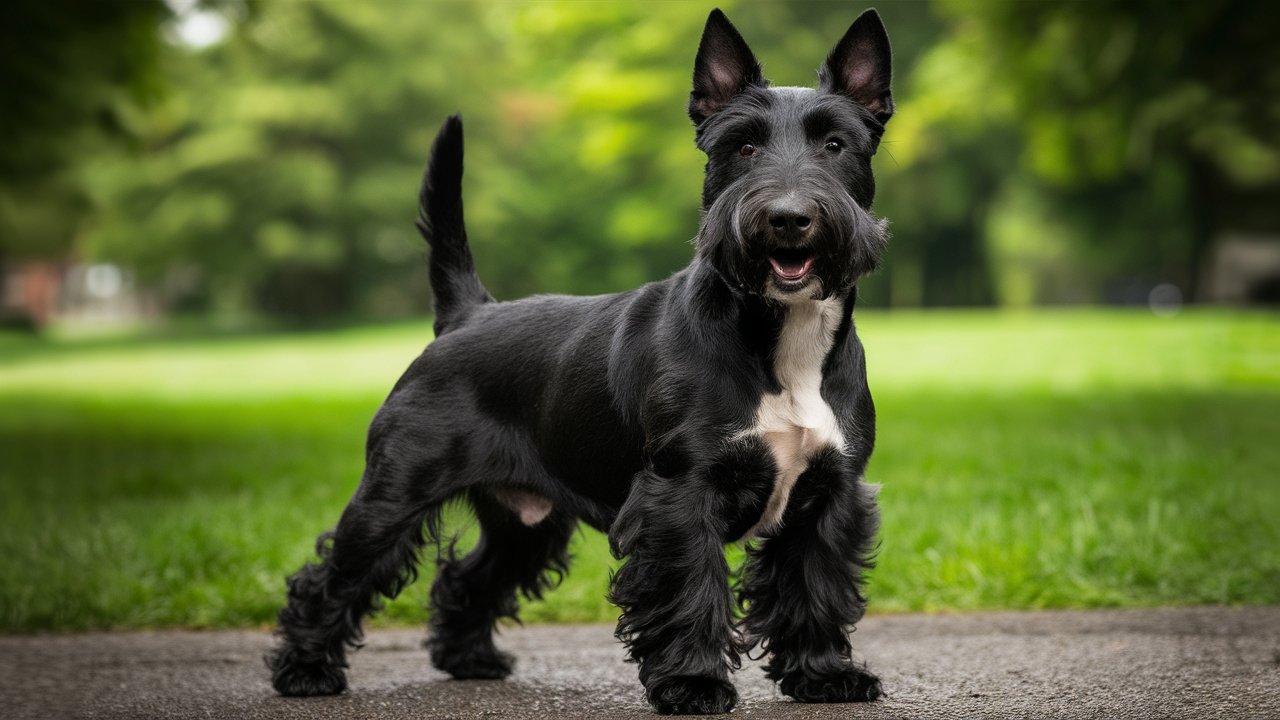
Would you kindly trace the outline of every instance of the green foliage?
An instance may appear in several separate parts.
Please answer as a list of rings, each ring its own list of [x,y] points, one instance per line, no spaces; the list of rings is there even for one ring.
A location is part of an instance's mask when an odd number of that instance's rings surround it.
[[[231,21],[225,40],[200,50],[170,39],[173,19],[162,3],[103,2],[73,13],[26,1],[8,5],[11,59],[0,76],[20,102],[0,115],[21,141],[9,145],[0,184],[0,254],[78,256],[127,265],[169,309],[236,316],[262,311],[304,322],[346,316],[410,316],[428,306],[420,271],[421,244],[412,228],[416,187],[432,135],[447,113],[464,111],[468,135],[467,214],[481,275],[500,298],[550,291],[582,293],[613,291],[665,276],[687,262],[697,227],[701,163],[684,110],[694,50],[707,7],[680,3],[235,3],[201,3]],[[1117,300],[1117,287],[1172,280],[1193,295],[1211,239],[1227,230],[1280,231],[1268,198],[1280,189],[1280,58],[1268,6],[1246,0],[1213,0],[1177,10],[1159,2],[938,2],[889,2],[880,8],[894,42],[897,110],[876,163],[880,189],[877,210],[894,222],[887,270],[863,283],[862,295],[873,306],[1017,304]],[[814,69],[859,9],[844,3],[763,1],[726,7],[778,84],[811,84]],[[107,146],[101,136],[133,140]]]
[[[1280,459],[1280,329],[1274,317],[1200,312],[1163,319],[1144,313],[858,313],[879,415],[878,446],[868,474],[880,484],[884,521],[879,566],[871,575],[872,611],[1280,602],[1280,491],[1273,478]],[[308,334],[209,339],[59,341],[0,336],[0,629],[29,631],[114,627],[267,625],[283,599],[283,578],[311,556],[315,535],[333,524],[360,476],[364,428],[393,380],[430,335],[427,322],[400,326]],[[603,599],[613,561],[600,534],[585,530],[573,544],[577,561],[563,586],[522,613],[527,620],[611,621],[617,614]],[[382,622],[420,623],[431,572],[426,562],[423,577],[385,610]],[[447,525],[461,531],[475,524],[456,512]]]
[[[44,0],[13,0],[0,6],[0,95],[5,99],[0,115],[0,136],[5,140],[0,157],[0,260],[8,254],[55,257],[68,251],[92,208],[78,173],[82,159],[108,143],[135,138],[147,107],[161,92],[159,27],[169,14],[161,0],[106,0],[90,3],[73,3]]]
[[[966,156],[986,155],[986,159],[967,164],[948,193],[979,209],[971,226],[985,241],[998,299],[1007,304],[1116,299],[1115,284],[1173,281],[1193,297],[1214,235],[1231,230],[1275,233],[1280,227],[1263,196],[1280,192],[1280,47],[1274,41],[1277,25],[1271,9],[1247,0],[1222,0],[1175,7],[1162,2],[1042,2],[943,0],[937,4],[948,30],[943,40],[928,50],[912,80],[915,104],[901,108],[908,134],[941,135],[921,144],[919,171],[935,172]]]

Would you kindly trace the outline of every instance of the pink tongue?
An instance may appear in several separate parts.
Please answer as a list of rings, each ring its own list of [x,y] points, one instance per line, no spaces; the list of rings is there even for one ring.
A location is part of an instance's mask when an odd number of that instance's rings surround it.
[[[784,279],[793,281],[803,278],[811,270],[814,260],[813,256],[806,258],[803,263],[798,265],[792,264],[783,265],[777,260],[770,256],[769,260],[775,273]]]

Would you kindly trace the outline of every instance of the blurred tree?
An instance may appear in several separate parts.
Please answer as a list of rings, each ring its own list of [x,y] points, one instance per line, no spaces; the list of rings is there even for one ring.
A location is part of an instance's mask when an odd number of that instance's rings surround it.
[[[1105,288],[1125,279],[1174,281],[1193,294],[1211,239],[1225,231],[1244,228],[1280,232],[1280,219],[1272,201],[1280,182],[1280,18],[1265,3],[1231,0],[1172,5],[1157,1],[1043,2],[944,0],[939,4],[950,28],[948,38],[930,51],[931,70],[915,78],[922,98],[953,97],[949,108],[928,118],[931,128],[989,128],[969,135],[968,142],[1001,152],[1001,142],[992,142],[990,128],[1014,130],[1005,137],[1019,149],[988,197],[994,206],[988,227],[996,255],[1001,256],[1005,300],[1100,299],[1100,292],[1121,300],[1122,290]]]
[[[6,156],[0,186],[1,249],[26,242],[33,252],[60,253],[75,239],[89,256],[127,264],[177,310],[242,314],[261,310],[304,322],[348,314],[390,316],[422,312],[427,306],[420,242],[412,229],[418,180],[431,137],[446,113],[465,111],[468,131],[467,214],[483,278],[499,298],[549,291],[592,293],[618,290],[664,276],[687,262],[697,225],[701,163],[684,110],[694,50],[707,8],[680,3],[274,3],[246,8],[229,0],[197,6],[222,16],[229,31],[218,43],[194,43],[171,31],[197,1],[97,3],[74,13],[28,2],[10,3],[4,82],[22,102],[2,115],[23,148]],[[1269,201],[1278,176],[1275,25],[1257,3],[1217,0],[1196,5],[940,0],[881,4],[895,46],[897,112],[876,163],[880,186],[877,210],[893,220],[894,240],[886,269],[861,289],[870,303],[901,305],[1019,303],[1100,300],[1129,278],[1172,279],[1190,289],[1209,237],[1231,226],[1275,228]],[[811,84],[815,67],[860,9],[841,2],[758,2],[727,7],[778,85]],[[125,150],[85,138],[132,138]]]
[[[105,0],[89,3],[48,0],[10,0],[0,5],[0,95],[5,99],[0,115],[0,137],[4,137],[4,150],[0,154],[0,262],[9,257],[59,257],[68,251],[92,208],[78,172],[80,161],[106,144],[136,141],[146,108],[161,96],[161,25],[170,13],[161,0]]]
[[[471,12],[462,5],[289,3],[266,6],[246,22],[235,24],[225,42],[176,54],[169,68],[173,83],[186,89],[152,114],[148,137],[150,151],[140,160],[124,156],[105,158],[90,169],[102,212],[90,242],[94,254],[126,261],[188,310],[246,312],[256,308],[302,321],[350,311],[359,290],[375,291],[373,279],[394,280],[395,271],[418,270],[412,259],[418,251],[408,219],[422,155],[439,112],[433,101],[447,78],[449,38],[435,38],[434,53],[419,53],[425,28],[453,26],[447,15]],[[483,44],[453,41],[479,59]],[[432,54],[439,62],[415,63],[418,54]]]
[[[239,311],[255,308],[306,321],[349,311],[387,315],[421,311],[427,290],[417,261],[422,247],[411,227],[418,179],[431,137],[445,114],[464,108],[468,131],[467,214],[482,276],[500,298],[550,290],[588,293],[620,290],[666,275],[688,262],[697,225],[702,162],[684,109],[705,8],[686,5],[584,4],[477,5],[473,4],[302,4],[266,6],[220,45],[176,57],[170,69],[173,84],[187,89],[151,115],[146,157],[109,157],[91,168],[102,212],[90,240],[94,254],[126,262],[192,308]],[[794,63],[773,77],[784,84],[811,83],[818,64],[853,18],[847,6],[837,3],[773,4],[757,5],[741,19],[762,57]],[[768,31],[779,24],[797,29],[784,35]]]

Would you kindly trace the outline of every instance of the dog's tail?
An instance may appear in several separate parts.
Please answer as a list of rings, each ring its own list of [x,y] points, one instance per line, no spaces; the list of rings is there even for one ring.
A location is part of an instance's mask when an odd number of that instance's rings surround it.
[[[437,337],[465,317],[475,305],[494,300],[479,280],[467,239],[463,216],[461,180],[463,173],[463,129],[460,115],[452,115],[444,122],[434,142],[419,197],[419,215],[416,225],[429,247],[429,275],[434,294],[435,330]]]

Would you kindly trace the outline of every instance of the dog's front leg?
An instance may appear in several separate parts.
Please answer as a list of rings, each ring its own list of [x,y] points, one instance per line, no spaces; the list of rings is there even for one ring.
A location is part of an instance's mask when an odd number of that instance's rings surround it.
[[[769,653],[766,675],[779,683],[782,693],[802,702],[854,702],[875,700],[882,694],[879,678],[852,661],[849,633],[863,614],[866,601],[860,589],[863,569],[870,567],[878,518],[874,489],[847,467],[848,459],[832,451],[814,461],[794,489],[780,530],[750,549],[738,596],[747,613],[743,624],[751,643],[762,643]]]
[[[652,707],[661,714],[715,714],[730,711],[738,696],[728,677],[730,666],[738,666],[727,565],[724,554],[724,529],[715,489],[697,477],[664,478],[648,471],[636,476],[630,496],[610,530],[611,549],[626,561],[612,579],[611,599],[623,610],[616,633],[640,667],[639,677]]]

